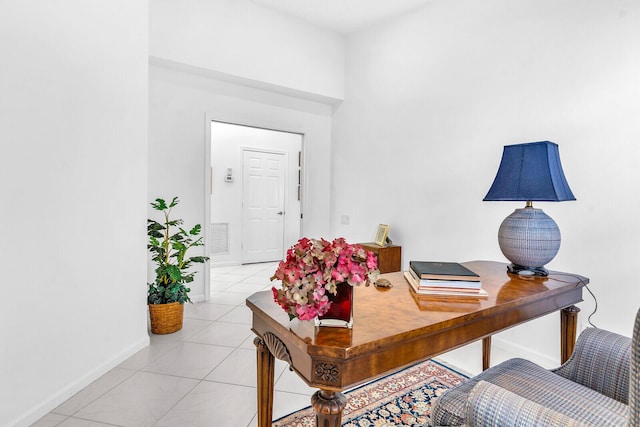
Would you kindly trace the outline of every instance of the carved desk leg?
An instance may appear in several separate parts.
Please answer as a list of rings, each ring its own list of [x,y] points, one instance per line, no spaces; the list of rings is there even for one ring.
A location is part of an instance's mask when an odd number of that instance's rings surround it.
[[[573,352],[577,335],[577,319],[580,309],[577,307],[572,305],[561,310],[561,364],[567,361]]]
[[[293,371],[293,363],[289,352],[285,344],[274,334],[270,332],[266,332],[263,337],[256,337],[254,340],[257,350],[257,382],[258,408],[257,412],[258,418],[258,427],[271,427],[272,423],[274,392],[274,374],[275,358],[282,360],[289,364],[289,369]]]
[[[258,407],[257,414],[259,427],[270,427],[272,423],[273,403],[274,375],[274,371],[275,359],[264,342],[259,336],[254,339],[257,350],[257,403]]]
[[[346,397],[340,392],[334,392],[321,389],[312,395],[311,403],[316,413],[316,427],[340,427],[341,425],[342,412],[346,405]]]
[[[491,336],[489,336],[482,339],[482,369],[485,370],[489,368],[490,367],[491,345]]]

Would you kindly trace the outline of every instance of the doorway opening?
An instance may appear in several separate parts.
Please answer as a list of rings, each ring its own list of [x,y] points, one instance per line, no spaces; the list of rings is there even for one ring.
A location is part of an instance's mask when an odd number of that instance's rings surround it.
[[[214,121],[210,121],[210,143],[210,180],[208,187],[209,218],[206,237],[209,241],[205,247],[209,252],[211,267],[217,267],[276,261],[284,259],[286,248],[291,246],[300,238],[302,226],[302,154],[303,134]]]

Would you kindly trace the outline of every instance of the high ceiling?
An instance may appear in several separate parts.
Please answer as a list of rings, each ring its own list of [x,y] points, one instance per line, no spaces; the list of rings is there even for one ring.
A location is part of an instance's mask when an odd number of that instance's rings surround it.
[[[343,34],[351,33],[418,8],[433,0],[251,0],[256,3],[302,19],[321,27]]]

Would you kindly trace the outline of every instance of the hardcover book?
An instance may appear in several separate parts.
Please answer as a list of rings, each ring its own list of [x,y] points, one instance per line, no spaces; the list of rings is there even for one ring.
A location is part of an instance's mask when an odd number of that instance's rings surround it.
[[[434,296],[458,298],[488,298],[488,294],[483,288],[468,290],[455,290],[444,287],[440,289],[428,289],[420,288],[416,279],[410,272],[405,271],[404,276],[407,282],[409,283],[411,290],[420,296]]]
[[[455,288],[459,288],[472,291],[472,290],[476,290],[481,288],[481,281],[452,280],[428,279],[420,279],[417,274],[414,270],[410,268],[409,272],[417,282],[419,288],[444,288],[448,289]]]
[[[410,261],[410,268],[417,274],[420,279],[445,280],[477,281],[481,281],[479,275],[478,275],[461,264],[454,262],[442,262],[420,261]]]

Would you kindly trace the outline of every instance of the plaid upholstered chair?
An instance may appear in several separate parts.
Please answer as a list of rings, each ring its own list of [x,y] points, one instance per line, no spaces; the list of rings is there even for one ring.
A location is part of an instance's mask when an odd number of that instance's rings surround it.
[[[580,334],[573,353],[569,360],[560,367],[550,371],[524,359],[511,359],[487,370],[457,387],[450,389],[434,402],[431,417],[433,426],[454,425],[504,427],[527,426],[624,426],[640,427],[640,309],[636,316],[632,339],[599,329],[589,328]]]

